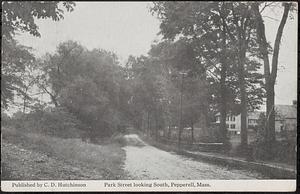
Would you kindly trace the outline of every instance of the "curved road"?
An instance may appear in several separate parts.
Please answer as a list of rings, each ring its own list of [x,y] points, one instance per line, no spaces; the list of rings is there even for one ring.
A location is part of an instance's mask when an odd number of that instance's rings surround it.
[[[244,170],[231,169],[221,166],[198,161],[193,160],[193,159],[176,154],[172,152],[167,152],[156,148],[144,142],[140,139],[138,135],[133,134],[123,136],[128,144],[124,148],[126,152],[126,158],[124,167],[127,172],[132,179],[145,180],[159,179],[164,180],[194,180],[217,179],[221,180],[234,179],[259,179],[263,178],[260,174]]]

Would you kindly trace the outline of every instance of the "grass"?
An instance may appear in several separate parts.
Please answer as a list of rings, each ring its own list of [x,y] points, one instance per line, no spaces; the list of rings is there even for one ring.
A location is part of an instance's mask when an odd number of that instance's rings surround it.
[[[93,168],[104,174],[105,179],[121,179],[124,175],[123,168],[122,168],[125,157],[125,152],[118,143],[113,141],[109,143],[102,144],[94,144],[82,141],[80,138],[73,138],[65,139],[56,137],[52,137],[36,133],[24,133],[20,132],[13,128],[2,128],[2,139],[7,142],[18,145],[23,148],[32,150],[43,153],[50,157],[52,156],[67,161],[75,161]]]

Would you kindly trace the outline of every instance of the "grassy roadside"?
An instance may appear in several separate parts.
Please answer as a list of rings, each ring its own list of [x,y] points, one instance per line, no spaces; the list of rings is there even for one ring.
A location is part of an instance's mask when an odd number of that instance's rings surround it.
[[[35,133],[24,133],[17,131],[13,128],[1,128],[2,139],[1,154],[2,159],[1,162],[5,167],[1,169],[7,176],[11,170],[15,171],[13,177],[9,176],[3,178],[35,180],[44,179],[89,179],[99,180],[100,179],[124,179],[125,175],[123,169],[123,165],[125,157],[125,153],[120,144],[112,141],[110,143],[100,144],[93,144],[84,142],[80,139],[71,138],[67,139],[52,137]],[[32,168],[32,166],[37,166],[37,169]],[[43,172],[38,174],[36,171]],[[20,175],[18,178],[18,170]]]

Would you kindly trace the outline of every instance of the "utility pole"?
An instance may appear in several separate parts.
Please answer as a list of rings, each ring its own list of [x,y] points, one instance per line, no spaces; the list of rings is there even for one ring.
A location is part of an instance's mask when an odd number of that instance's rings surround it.
[[[184,81],[183,83],[184,77],[185,74],[186,76],[187,72],[180,72],[179,74],[183,75],[182,76],[181,84],[181,88],[180,92],[181,90],[180,101],[180,121],[179,126],[178,141],[178,146],[180,149],[181,145],[181,135],[183,130],[182,119],[182,103],[183,91],[183,87]]]

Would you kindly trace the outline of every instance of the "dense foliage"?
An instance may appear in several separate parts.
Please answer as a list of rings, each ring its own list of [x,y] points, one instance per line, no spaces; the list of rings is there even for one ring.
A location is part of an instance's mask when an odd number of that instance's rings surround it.
[[[120,64],[117,55],[104,49],[88,49],[74,41],[66,41],[59,44],[55,52],[36,59],[29,48],[21,45],[13,37],[18,32],[27,32],[35,36],[41,36],[34,19],[50,19],[59,21],[66,12],[73,11],[75,4],[71,2],[26,2],[2,2],[2,41],[1,108],[7,109],[14,104],[22,111],[12,117],[20,122],[18,128],[30,128],[53,134],[68,133],[68,129],[84,132],[91,137],[109,136],[131,126],[157,138],[162,131],[167,133],[170,139],[174,133],[180,145],[182,133],[186,141],[193,140],[210,142],[221,141],[228,144],[226,117],[228,113],[241,114],[241,143],[246,149],[248,145],[246,120],[247,112],[259,109],[267,95],[267,108],[268,116],[266,128],[267,133],[261,139],[271,141],[274,136],[274,128],[270,128],[275,122],[271,106],[274,105],[274,86],[277,74],[279,46],[287,16],[293,5],[289,3],[283,3],[284,12],[275,41],[271,73],[268,56],[272,50],[266,39],[261,11],[269,5],[262,3],[234,2],[155,2],[149,11],[160,19],[160,33],[164,38],[152,45],[146,56],[130,56],[125,64]],[[37,100],[35,96],[40,94],[47,95],[52,103],[46,104]],[[221,119],[220,126],[211,126],[214,115],[220,111]],[[260,71],[264,64],[264,76]],[[196,127],[199,134],[193,134]],[[6,120],[11,120],[5,116]]]
[[[28,32],[35,36],[40,36],[38,29],[38,27],[35,22],[35,19],[51,19],[57,21],[63,18],[64,8],[68,11],[72,11],[76,3],[70,2],[58,2],[52,1],[48,2],[22,1],[2,1],[2,24],[1,65],[1,108],[8,108],[9,103],[15,103],[14,95],[19,95],[23,96],[25,108],[26,100],[30,99],[26,91],[33,85],[32,80],[24,79],[24,75],[29,68],[34,64],[35,58],[31,53],[30,48],[21,45],[15,40],[14,35],[19,32]]]
[[[128,91],[126,91],[126,81],[122,67],[118,65],[118,61],[115,54],[100,49],[88,50],[75,42],[68,41],[58,45],[57,52],[53,55],[48,55],[43,62],[43,68],[46,69],[45,73],[42,77],[45,79],[43,83],[47,83],[53,93],[52,100],[56,106],[66,107],[69,111],[73,113],[93,131],[105,135],[111,134],[115,130],[129,122],[126,120],[128,108],[126,108],[129,98]],[[42,86],[45,88],[48,86]]]

